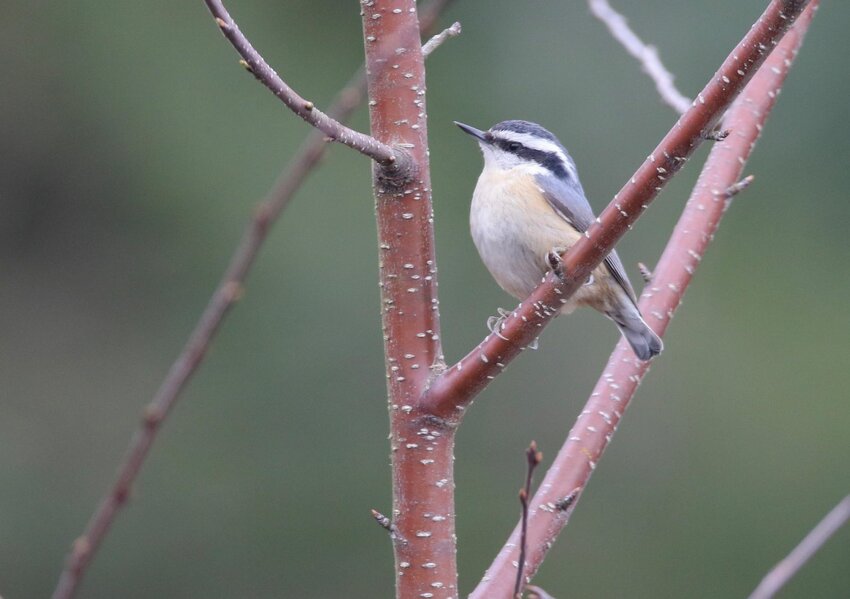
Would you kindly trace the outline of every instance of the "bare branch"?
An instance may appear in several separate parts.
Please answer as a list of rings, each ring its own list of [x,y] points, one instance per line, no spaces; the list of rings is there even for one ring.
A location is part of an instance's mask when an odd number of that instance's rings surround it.
[[[318,165],[329,147],[324,132],[314,129],[307,137],[264,200],[256,208],[220,282],[195,326],[185,346],[173,364],[154,397],[145,409],[141,424],[131,442],[114,482],[94,512],[84,532],[73,544],[52,599],[67,599],[73,596],[88,566],[126,500],[162,424],[191,378],[203,362],[211,342],[229,311],[241,296],[245,281],[272,226],[309,175]],[[342,122],[347,121],[357,107],[361,105],[366,92],[366,77],[361,67],[339,93],[328,111],[330,118]],[[435,0],[422,9],[421,19],[423,31],[430,31],[450,0]],[[441,44],[429,42],[423,46],[423,55],[427,56]],[[439,36],[449,37],[443,31]]]
[[[731,131],[727,129],[717,128],[704,134],[704,139],[717,142],[722,141],[729,135]]]
[[[446,418],[458,416],[465,406],[525,348],[559,312],[561,306],[582,284],[594,269],[611,251],[619,240],[703,141],[707,131],[713,130],[717,121],[764,61],[769,51],[782,37],[806,5],[804,1],[772,0],[765,11],[700,93],[696,102],[678,121],[577,243],[563,256],[564,278],[548,273],[542,284],[507,317],[498,329],[499,335],[491,334],[464,358],[441,374],[432,384],[425,399],[431,412]]]
[[[249,71],[293,112],[308,123],[315,127],[331,139],[352,148],[385,166],[393,164],[397,159],[398,150],[371,137],[344,126],[337,120],[317,109],[312,102],[306,100],[290,88],[254,48],[241,31],[220,0],[204,0],[221,31],[241,57]]]
[[[431,52],[439,47],[449,38],[458,36],[462,33],[462,28],[459,22],[452,23],[452,25],[433,37],[426,43],[422,47],[422,54],[427,57]]]
[[[750,175],[731,185],[724,190],[724,194],[729,198],[733,197],[750,186],[750,185],[754,180],[754,175]]]
[[[372,509],[371,512],[372,516],[379,525],[383,528],[392,533],[393,528],[391,520],[388,517],[374,509]]]
[[[521,506],[521,527],[520,548],[514,592],[514,599],[522,599],[523,577],[525,562],[526,548],[526,536],[528,516],[529,501],[533,476],[535,470],[542,460],[542,453],[537,450],[536,442],[532,441],[526,452],[527,464],[526,476],[524,485],[519,492],[519,498]]]
[[[638,305],[658,334],[663,335],[710,241],[731,199],[725,191],[738,180],[805,34],[817,5],[815,0],[773,52],[729,111],[725,121],[735,134],[714,146],[685,209],[655,270],[651,284],[645,290]],[[627,343],[621,340],[617,345],[581,413],[532,500],[528,528],[530,554],[528,558],[529,576],[533,576],[560,532],[566,524],[592,473],[616,430],[625,411],[649,367],[649,363],[636,360]],[[518,543],[521,533],[519,524],[471,596],[475,599],[504,595],[512,584]],[[574,496],[570,510],[557,510],[558,501],[567,494]]]
[[[848,495],[831,510],[806,536],[793,550],[768,573],[748,599],[769,599],[781,590],[788,582],[823,546],[836,532],[850,520],[850,495]]]
[[[604,23],[613,37],[635,58],[640,62],[644,71],[654,82],[658,92],[664,102],[681,114],[687,111],[693,101],[684,95],[675,87],[673,75],[664,66],[660,59],[656,48],[646,44],[632,31],[624,17],[610,6],[607,0],[589,0],[589,7],[594,16]]]

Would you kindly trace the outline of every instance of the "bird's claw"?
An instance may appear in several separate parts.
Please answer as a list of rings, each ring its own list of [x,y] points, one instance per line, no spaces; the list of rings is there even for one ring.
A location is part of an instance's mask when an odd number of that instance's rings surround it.
[[[501,308],[497,308],[498,316],[494,315],[489,317],[487,320],[487,328],[494,334],[501,338],[506,340],[506,338],[501,335],[500,332],[504,327],[504,323],[510,312],[500,307]]]
[[[565,273],[563,261],[561,254],[565,252],[567,248],[559,246],[552,248],[546,257],[549,266],[553,272],[561,281],[565,281]]]
[[[506,341],[509,340],[500,333],[505,328],[505,321],[511,312],[502,308],[497,308],[498,316],[495,315],[488,317],[486,324],[491,333]],[[534,350],[538,349],[539,343],[539,338],[536,338],[525,347],[528,349]]]

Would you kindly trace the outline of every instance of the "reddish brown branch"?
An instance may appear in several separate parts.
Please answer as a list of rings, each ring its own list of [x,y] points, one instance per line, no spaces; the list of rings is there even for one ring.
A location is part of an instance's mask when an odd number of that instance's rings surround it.
[[[430,176],[427,149],[425,91],[425,74],[420,52],[415,0],[371,0],[361,2],[368,78],[372,135],[386,144],[391,141],[406,149],[414,166],[412,177],[399,179],[377,167],[373,177],[379,239],[382,312],[391,433],[393,497],[393,523],[404,542],[393,542],[397,597],[457,596],[453,461],[454,425],[422,410],[421,398],[431,377],[431,366],[442,361],[439,324]],[[381,44],[392,38],[394,53],[381,53]]]
[[[640,62],[644,71],[653,81],[662,100],[676,111],[681,114],[688,110],[691,104],[691,100],[685,96],[675,87],[673,75],[666,69],[660,59],[656,48],[646,44],[632,31],[624,17],[610,6],[607,0],[589,0],[589,7],[591,11],[609,30],[611,34],[626,50],[630,54]]]
[[[847,496],[828,513],[791,552],[768,573],[748,599],[769,599],[777,594],[787,583],[823,546],[834,534],[850,520],[850,496]]]
[[[559,312],[559,308],[576,290],[639,217],[668,181],[682,166],[713,128],[717,121],[763,62],[770,49],[780,40],[808,2],[773,0],[759,19],[725,61],[712,79],[700,93],[691,108],[683,115],[585,234],[562,258],[567,280],[549,274],[541,285],[505,319],[498,335],[491,334],[469,354],[447,370],[433,382],[427,400],[429,410],[444,418],[457,418],[470,401],[524,349]]]
[[[255,49],[241,31],[220,0],[204,0],[221,31],[241,57],[249,71],[293,112],[298,116],[319,130],[331,139],[354,149],[383,165],[389,165],[396,161],[397,153],[389,144],[382,143],[370,136],[361,133],[347,127],[334,118],[316,108],[313,103],[303,98],[283,81],[280,77]]]
[[[645,289],[639,306],[658,334],[663,335],[727,207],[745,163],[768,115],[812,17],[817,3],[813,3],[768,59],[730,110],[724,123],[733,132],[725,141],[714,146],[694,190],[653,275],[651,284]],[[648,363],[636,360],[627,344],[621,341],[612,354],[589,399],[534,497],[528,525],[529,559],[529,576],[533,575],[569,518],[572,509],[558,509],[563,497],[572,495],[574,506],[615,431],[623,414],[648,368]],[[512,583],[515,572],[516,548],[521,532],[518,526],[470,597],[478,599],[503,596]]]
[[[184,347],[170,369],[154,397],[145,409],[141,424],[131,441],[124,460],[112,485],[97,507],[83,533],[73,544],[53,595],[53,599],[67,599],[73,596],[88,566],[119,512],[125,505],[133,484],[166,417],[203,361],[213,339],[230,309],[241,296],[244,283],[272,226],[311,172],[317,167],[328,148],[325,133],[314,129],[303,143],[272,189],[254,211],[254,216],[248,224],[224,274]],[[366,91],[365,73],[360,68],[339,94],[328,111],[330,118],[342,122],[347,121],[362,102]],[[435,0],[422,10],[422,28],[427,32],[434,28],[438,17],[451,0]],[[423,46],[423,54],[427,56],[449,37],[459,34],[459,24],[455,24]]]

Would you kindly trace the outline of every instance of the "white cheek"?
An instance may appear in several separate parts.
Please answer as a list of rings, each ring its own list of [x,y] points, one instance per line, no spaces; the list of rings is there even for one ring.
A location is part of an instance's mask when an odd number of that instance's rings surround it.
[[[502,151],[489,145],[480,144],[484,158],[486,168],[494,168],[502,170],[508,170],[523,163],[516,155]]]

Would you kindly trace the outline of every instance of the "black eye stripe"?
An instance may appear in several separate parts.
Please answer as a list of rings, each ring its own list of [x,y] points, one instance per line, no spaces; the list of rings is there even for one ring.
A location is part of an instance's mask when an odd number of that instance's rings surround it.
[[[525,160],[534,161],[546,168],[558,177],[565,178],[569,177],[568,172],[557,153],[553,152],[547,152],[540,150],[529,148],[518,142],[497,139],[494,144],[504,151],[511,153]]]

